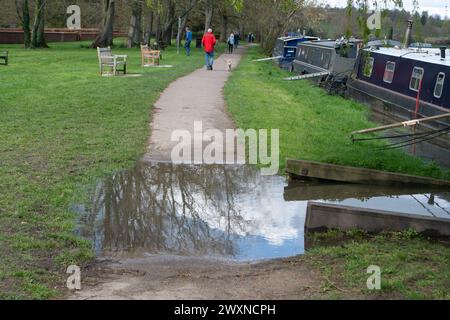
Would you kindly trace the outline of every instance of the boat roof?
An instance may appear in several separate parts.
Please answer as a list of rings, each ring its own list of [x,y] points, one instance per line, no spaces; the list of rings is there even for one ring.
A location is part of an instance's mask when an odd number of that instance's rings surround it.
[[[447,58],[444,60],[441,59],[441,50],[438,48],[429,48],[425,49],[409,48],[399,48],[383,47],[376,48],[364,49],[367,51],[375,52],[379,54],[387,55],[395,57],[414,60],[419,61],[446,66],[450,66],[450,50],[446,48],[446,54]]]
[[[401,46],[401,42],[394,40],[389,40],[391,39],[385,40],[376,39],[368,42],[366,46],[369,47],[390,47]]]
[[[292,36],[288,37],[281,37],[277,39],[287,42],[286,41],[294,40],[303,39],[315,40],[318,39],[317,37],[309,36]]]
[[[298,45],[311,45],[324,47],[331,48],[337,48],[341,46],[344,42],[337,40],[332,40],[329,39],[325,40],[316,40],[304,42]],[[353,39],[347,42],[348,43],[353,44],[361,42],[362,41],[357,39]]]

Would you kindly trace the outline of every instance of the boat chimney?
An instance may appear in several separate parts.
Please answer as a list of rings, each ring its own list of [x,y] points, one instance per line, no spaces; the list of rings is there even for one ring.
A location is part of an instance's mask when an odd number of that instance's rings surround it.
[[[411,42],[411,36],[413,24],[413,22],[412,20],[408,20],[408,23],[406,32],[404,42],[404,48],[408,48]]]
[[[446,49],[448,48],[444,47],[442,47],[440,48],[441,52],[441,59],[444,60],[446,59]]]

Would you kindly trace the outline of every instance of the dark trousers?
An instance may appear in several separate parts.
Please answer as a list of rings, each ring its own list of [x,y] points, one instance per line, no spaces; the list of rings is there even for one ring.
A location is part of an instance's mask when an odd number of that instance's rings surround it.
[[[233,54],[234,46],[234,45],[229,43],[228,46],[228,52],[229,54]]]
[[[191,42],[192,41],[188,40],[185,43],[185,47],[187,57],[188,56],[190,56],[191,52]]]

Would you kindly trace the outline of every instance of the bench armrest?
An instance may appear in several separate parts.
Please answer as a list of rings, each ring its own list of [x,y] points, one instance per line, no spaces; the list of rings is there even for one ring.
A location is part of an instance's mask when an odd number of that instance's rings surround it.
[[[127,58],[127,55],[115,55],[113,56],[114,60],[118,61],[116,60],[120,59],[124,59],[122,60],[126,62]]]

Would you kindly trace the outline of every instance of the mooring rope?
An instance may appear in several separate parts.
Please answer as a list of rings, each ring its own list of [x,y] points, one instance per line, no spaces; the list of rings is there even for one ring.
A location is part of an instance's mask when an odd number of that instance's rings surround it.
[[[378,148],[378,150],[389,150],[401,148],[414,145],[428,141],[435,139],[446,134],[450,132],[450,127],[445,128],[432,133],[427,134],[423,136],[422,135],[422,139],[418,139],[414,138],[409,140],[396,143],[389,145],[386,147]]]

